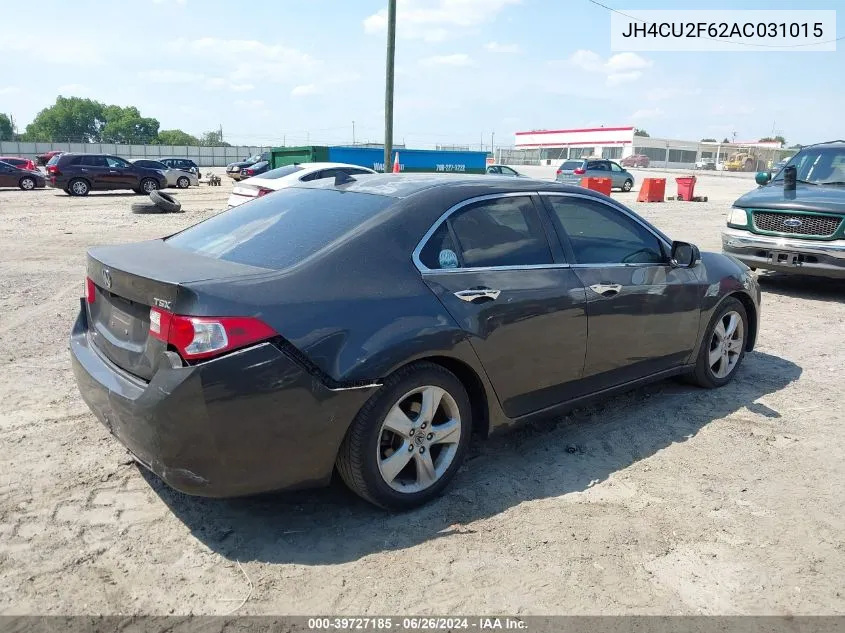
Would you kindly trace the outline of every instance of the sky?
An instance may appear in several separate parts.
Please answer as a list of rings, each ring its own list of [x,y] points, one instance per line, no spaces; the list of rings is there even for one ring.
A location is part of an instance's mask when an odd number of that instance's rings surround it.
[[[634,125],[657,137],[690,140],[711,137],[751,140],[776,133],[791,143],[806,144],[845,136],[840,108],[845,101],[845,39],[835,52],[611,52],[609,11],[586,0],[399,0],[396,53],[394,142],[425,148],[440,144],[513,145],[515,131]],[[355,141],[383,141],[386,0],[254,0],[239,2],[208,0],[75,0],[40,0],[37,21],[26,2],[5,2],[0,52],[6,60],[0,73],[0,111],[12,114],[20,130],[59,95],[88,97],[110,104],[137,106],[143,115],[158,118],[162,129],[179,128],[196,135],[222,126],[225,140],[235,145],[346,144]],[[615,9],[837,9],[837,32],[845,35],[845,4],[837,0],[709,0],[701,1],[601,0]]]

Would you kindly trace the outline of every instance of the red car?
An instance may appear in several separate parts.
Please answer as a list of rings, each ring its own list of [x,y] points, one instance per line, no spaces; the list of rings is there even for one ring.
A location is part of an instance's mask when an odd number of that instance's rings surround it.
[[[38,164],[46,165],[53,156],[58,155],[64,153],[63,151],[59,150],[52,150],[36,156],[36,160],[40,163]]]
[[[0,156],[0,162],[4,162],[12,165],[20,169],[32,171],[36,171],[37,169],[35,162],[30,159],[18,157],[4,157]]]
[[[636,154],[623,158],[619,163],[624,167],[638,167],[649,168],[649,160],[648,156],[640,154]]]

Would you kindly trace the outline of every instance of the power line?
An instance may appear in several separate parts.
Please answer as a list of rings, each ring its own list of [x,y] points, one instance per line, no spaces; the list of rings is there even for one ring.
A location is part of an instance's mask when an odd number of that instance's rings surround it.
[[[819,42],[800,44],[787,45],[759,44],[716,38],[702,36],[696,39],[701,39],[725,43],[762,48],[785,49],[813,46],[836,42],[845,39],[845,35],[831,40]],[[596,0],[588,0],[588,2],[625,17],[632,20],[646,24],[649,22],[632,16],[608,6]]]

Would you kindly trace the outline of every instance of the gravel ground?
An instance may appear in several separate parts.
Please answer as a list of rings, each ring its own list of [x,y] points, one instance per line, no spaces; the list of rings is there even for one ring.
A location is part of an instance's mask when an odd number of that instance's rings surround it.
[[[845,284],[777,276],[763,276],[763,318],[757,351],[748,356],[733,384],[710,392],[667,381],[577,411],[566,418],[534,424],[478,445],[446,497],[420,510],[389,516],[357,499],[337,482],[325,490],[228,501],[189,498],[173,491],[131,463],[123,449],[92,416],[78,397],[69,364],[67,338],[82,292],[86,247],[160,237],[221,210],[232,184],[225,176],[223,186],[178,191],[184,214],[140,216],[129,213],[132,194],[102,193],[79,199],[49,191],[0,190],[0,554],[0,614],[224,614],[240,606],[238,614],[304,614],[325,613],[408,614],[508,613],[529,614],[844,614],[845,418],[842,401],[845,372]],[[748,179],[704,176],[696,187],[709,203],[636,204],[634,194],[616,194],[674,238],[693,241],[705,249],[719,249],[719,231],[731,201],[753,186]]]

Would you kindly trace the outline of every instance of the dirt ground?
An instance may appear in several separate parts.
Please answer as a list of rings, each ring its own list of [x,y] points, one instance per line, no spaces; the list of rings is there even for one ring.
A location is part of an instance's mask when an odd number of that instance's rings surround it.
[[[845,284],[779,276],[763,276],[763,314],[759,343],[730,386],[707,392],[668,381],[578,411],[563,419],[535,424],[477,446],[447,495],[421,510],[388,516],[353,496],[338,482],[324,490],[228,501],[187,498],[138,468],[79,399],[70,368],[67,338],[83,292],[85,248],[162,236],[221,210],[232,185],[225,177],[223,185],[178,192],[184,214],[139,216],[128,211],[134,195],[103,193],[75,199],[52,190],[0,192],[0,614],[226,614],[422,614],[845,614],[845,406],[845,324]],[[696,191],[711,198],[708,203],[636,204],[634,194],[616,194],[670,235],[715,250],[730,202],[754,185],[749,179],[701,176]]]

